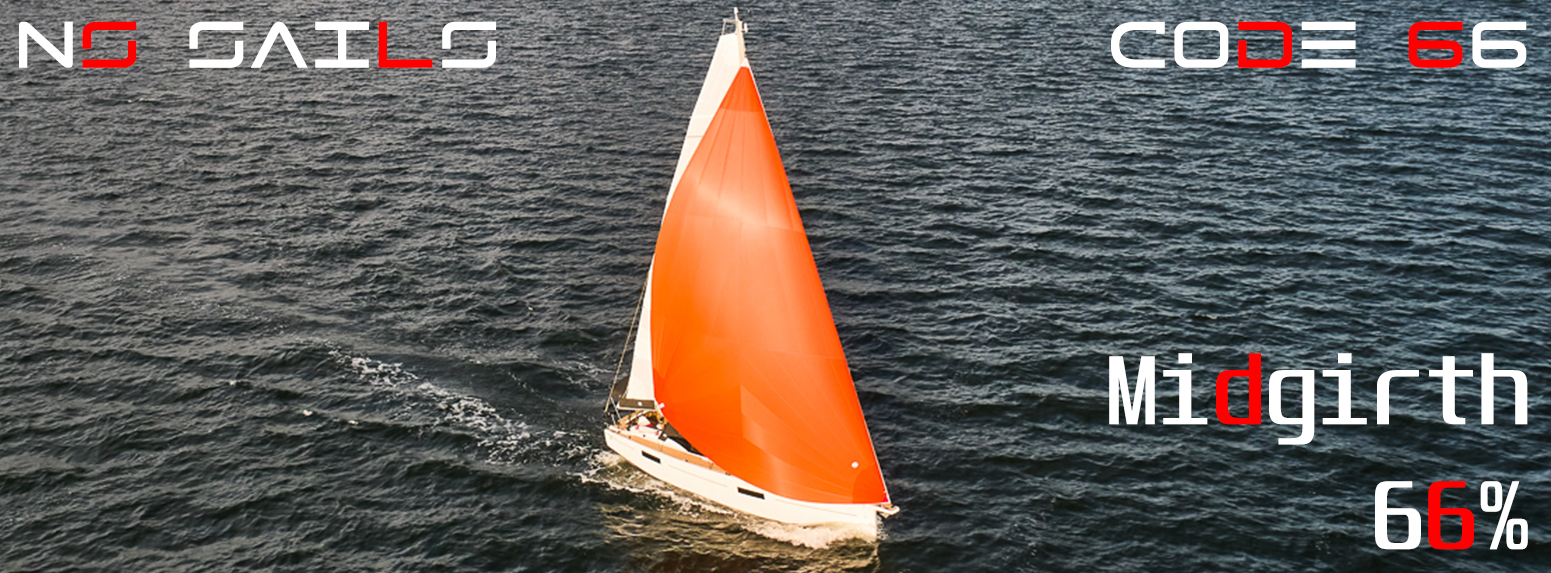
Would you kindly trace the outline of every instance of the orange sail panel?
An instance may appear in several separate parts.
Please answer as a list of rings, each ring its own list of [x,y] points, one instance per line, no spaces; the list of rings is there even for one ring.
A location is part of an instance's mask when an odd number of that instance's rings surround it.
[[[817,270],[772,133],[749,69],[741,68],[682,176],[666,211],[655,253],[651,299],[651,342],[655,396],[665,417],[700,451],[730,473],[772,493],[797,500],[821,503],[881,503],[889,501],[872,445]]]

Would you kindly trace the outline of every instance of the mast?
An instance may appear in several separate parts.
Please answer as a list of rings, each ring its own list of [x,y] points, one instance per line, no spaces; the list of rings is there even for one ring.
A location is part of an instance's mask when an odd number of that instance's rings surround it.
[[[745,25],[736,13],[727,21],[691,119],[666,206],[645,290],[630,377],[617,409],[657,410],[699,453],[732,476],[775,495],[802,502],[825,504],[883,504],[890,501],[812,253],[744,48]]]
[[[744,35],[748,27],[740,18],[735,7],[733,19],[723,19],[722,32],[691,116],[664,209],[666,213],[683,174],[739,69],[748,65],[745,52]],[[624,390],[617,396],[611,396],[611,404],[619,410],[656,410],[656,404],[652,371],[651,324],[652,275],[656,265],[655,258],[646,281],[644,294],[634,335],[634,350],[630,364],[629,377]]]

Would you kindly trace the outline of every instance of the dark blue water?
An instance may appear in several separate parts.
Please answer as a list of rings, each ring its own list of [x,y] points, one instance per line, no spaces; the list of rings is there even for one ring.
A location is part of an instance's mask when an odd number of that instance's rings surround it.
[[[34,47],[30,69],[0,66],[0,567],[3,571],[833,571],[1533,571],[1551,568],[1551,384],[1551,13],[1537,3],[1128,3],[760,3],[747,7],[750,54],[899,514],[874,544],[728,517],[653,483],[604,452],[602,407],[647,267],[684,128],[727,7],[685,2],[267,2],[10,2],[0,7],[0,62],[24,20],[57,39],[62,21],[137,20],[140,62],[128,70],[62,69]],[[1372,417],[1376,377],[1386,369],[1438,369],[1445,354],[1476,370],[1481,352],[1529,375],[1529,425],[1515,425],[1501,381],[1496,426],[1479,426],[1479,383],[1461,381],[1462,427],[1442,423],[1436,379],[1395,385],[1390,426],[1318,426],[1311,446],[1276,446],[1293,426],[1108,426],[1107,356],[1157,355],[1165,367],[1179,351],[1195,354],[1197,415],[1212,418],[1211,378],[1261,352],[1269,370],[1336,368],[1335,353],[1352,353],[1356,415]],[[1122,21],[1357,20],[1357,70],[1124,70],[1109,57],[1109,33]],[[335,34],[311,29],[316,20],[392,21],[393,57],[440,57],[440,27],[453,20],[499,21],[500,60],[489,70],[297,70],[277,51],[263,69],[188,70],[187,58],[226,56],[233,35],[211,36],[197,57],[186,50],[187,27],[198,20],[244,21],[248,62],[274,20],[287,22],[307,60],[333,57]],[[1531,524],[1527,551],[1487,550],[1497,516],[1477,510],[1475,549],[1382,551],[1373,544],[1373,487],[1390,479],[1418,482],[1396,505],[1425,508],[1426,482],[1469,480],[1448,503],[1473,508],[1481,480],[1521,481],[1513,513]],[[1517,70],[1417,70],[1406,63],[1406,27],[1420,20],[1463,20],[1468,28],[1483,20],[1526,21],[1527,64]],[[1170,57],[1170,36],[1130,35],[1132,57]],[[1321,380],[1317,416],[1335,416],[1335,386]],[[375,58],[371,32],[352,34],[352,55]],[[76,58],[121,56],[124,34],[112,40]],[[1172,382],[1162,384],[1159,417],[1173,416]],[[1210,57],[1209,41],[1191,40],[1191,56]]]

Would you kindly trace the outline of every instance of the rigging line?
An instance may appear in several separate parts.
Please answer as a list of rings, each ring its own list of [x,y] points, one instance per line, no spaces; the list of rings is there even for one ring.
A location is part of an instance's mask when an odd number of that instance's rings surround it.
[[[614,391],[618,384],[620,379],[620,374],[625,356],[629,350],[631,341],[637,325],[641,309],[644,303],[647,287],[647,282],[643,280],[643,287],[633,314],[630,326],[627,332],[627,337],[616,366],[616,370],[611,385],[609,395],[605,402],[604,413],[608,412],[609,408],[613,404]]]

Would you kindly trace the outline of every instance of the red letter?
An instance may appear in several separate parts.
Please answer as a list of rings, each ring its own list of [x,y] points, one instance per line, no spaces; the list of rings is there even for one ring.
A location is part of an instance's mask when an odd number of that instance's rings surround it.
[[[1462,46],[1457,42],[1445,40],[1418,40],[1418,32],[1435,30],[1446,31],[1457,31],[1463,28],[1462,22],[1418,22],[1409,28],[1409,59],[1413,66],[1421,68],[1452,68],[1461,63],[1464,54]],[[1449,59],[1423,59],[1419,57],[1419,51],[1424,49],[1448,50],[1454,53],[1453,57]]]
[[[1282,57],[1278,59],[1257,59],[1249,58],[1247,54],[1247,42],[1241,39],[1238,44],[1238,68],[1280,68],[1288,66],[1292,59],[1291,39],[1292,31],[1288,24],[1280,22],[1239,22],[1237,29],[1242,31],[1265,30],[1276,30],[1282,32]]]
[[[430,68],[434,65],[431,59],[388,59],[387,54],[386,22],[378,22],[378,68]]]
[[[1469,487],[1466,481],[1438,481],[1431,484],[1429,488],[1428,531],[1429,543],[1433,549],[1452,550],[1467,549],[1473,544],[1474,526],[1473,513],[1465,508],[1441,508],[1441,496],[1444,489]],[[1458,542],[1450,543],[1443,542],[1441,535],[1441,518],[1447,515],[1459,515],[1462,521],[1462,531],[1461,538]]]
[[[82,59],[82,68],[126,68],[131,66],[135,63],[137,55],[135,40],[127,41],[127,57],[120,59]],[[82,34],[82,50],[92,49],[92,33],[99,30],[132,31],[137,30],[137,22],[92,22],[85,25]]]
[[[1216,415],[1223,424],[1248,424],[1257,425],[1262,423],[1262,382],[1261,355],[1256,352],[1249,355],[1249,367],[1245,370],[1230,370],[1221,372],[1216,380]],[[1228,385],[1233,377],[1247,377],[1249,388],[1249,415],[1241,418],[1230,415],[1228,399]]]

